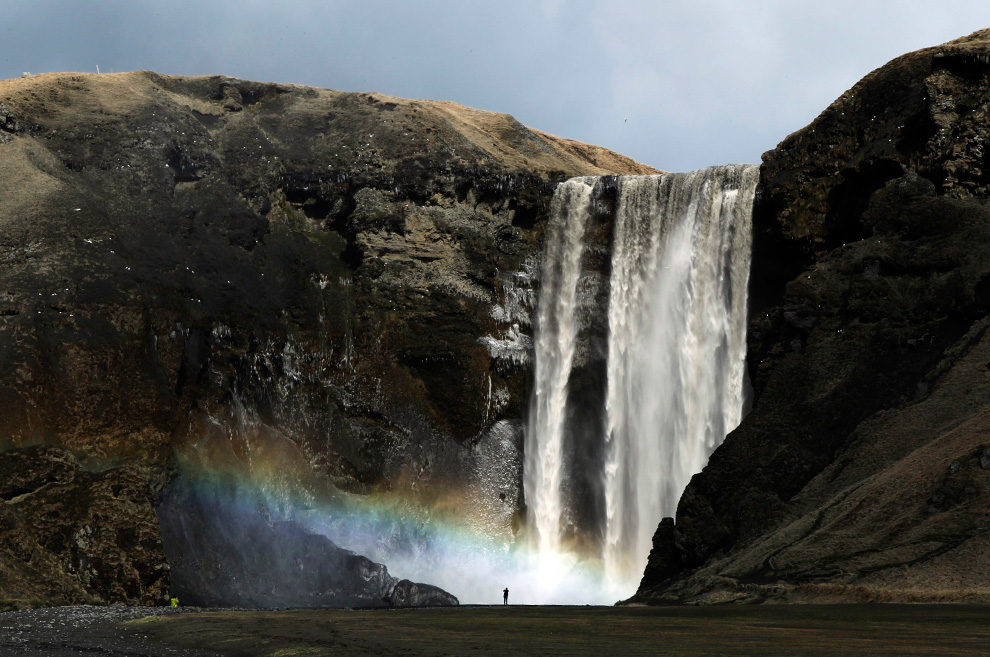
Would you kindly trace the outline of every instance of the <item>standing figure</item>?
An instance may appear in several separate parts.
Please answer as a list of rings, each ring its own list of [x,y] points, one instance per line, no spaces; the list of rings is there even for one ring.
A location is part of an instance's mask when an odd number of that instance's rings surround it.
[[[507,605],[508,604],[507,600],[508,600],[509,591],[508,587],[503,590],[503,605]]]

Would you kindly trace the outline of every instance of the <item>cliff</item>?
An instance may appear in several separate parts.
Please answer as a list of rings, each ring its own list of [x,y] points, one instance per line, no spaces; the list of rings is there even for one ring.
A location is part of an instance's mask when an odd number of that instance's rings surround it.
[[[101,473],[87,472],[65,449],[37,446],[0,453],[0,609],[58,604],[98,604],[103,603],[160,604],[168,593],[170,570],[166,558],[147,480],[132,468],[119,466]]]
[[[519,339],[518,317],[493,311],[510,303],[512,277],[537,252],[554,183],[575,175],[654,172],[610,151],[528,129],[507,115],[479,111],[453,104],[214,77],[184,78],[139,72],[106,75],[48,74],[0,82],[0,411],[4,418],[0,450],[41,443],[69,450],[94,474],[123,464],[148,482],[163,526],[174,532],[164,546],[169,558],[189,570],[181,581],[210,579],[181,528],[199,525],[224,527],[216,507],[197,503],[200,482],[235,481],[214,499],[230,517],[260,489],[265,505],[280,495],[319,491],[360,496],[416,487],[438,497],[463,488],[463,459],[493,428],[520,417],[526,377],[511,348]],[[508,475],[483,493],[506,525],[512,521],[519,485]],[[231,556],[220,539],[207,552],[216,575]],[[309,555],[332,549],[300,538]],[[219,582],[211,600],[234,601]],[[255,487],[239,498],[246,479]],[[264,509],[268,523],[282,520]]]
[[[901,57],[865,77],[810,124],[764,155],[755,212],[748,365],[753,387],[753,409],[685,490],[673,521],[664,520],[654,538],[654,548],[635,601],[655,603],[743,601],[987,601],[990,591],[985,585],[990,505],[990,337],[986,332],[990,302],[990,171],[987,167],[990,60],[990,30]]]

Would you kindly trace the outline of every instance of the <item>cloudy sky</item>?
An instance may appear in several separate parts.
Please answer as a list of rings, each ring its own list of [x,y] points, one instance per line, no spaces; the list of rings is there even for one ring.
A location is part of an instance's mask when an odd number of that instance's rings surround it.
[[[403,97],[446,99],[484,109],[511,113],[524,124],[562,136],[606,146],[662,169],[678,171],[731,162],[757,162],[762,152],[805,124],[866,73],[900,54],[953,39],[990,25],[990,3],[985,0],[651,0],[505,0],[484,2],[465,0],[0,0],[0,78],[18,77],[22,72],[155,70],[163,73],[193,75],[218,73],[256,80],[289,82],[354,91],[375,91]]]

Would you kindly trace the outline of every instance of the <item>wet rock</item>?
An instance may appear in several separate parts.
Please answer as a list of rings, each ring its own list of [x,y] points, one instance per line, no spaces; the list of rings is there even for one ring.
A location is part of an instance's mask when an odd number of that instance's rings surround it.
[[[432,606],[454,606],[459,604],[457,598],[443,590],[432,585],[418,584],[404,579],[398,581],[386,596],[390,606],[401,607]]]

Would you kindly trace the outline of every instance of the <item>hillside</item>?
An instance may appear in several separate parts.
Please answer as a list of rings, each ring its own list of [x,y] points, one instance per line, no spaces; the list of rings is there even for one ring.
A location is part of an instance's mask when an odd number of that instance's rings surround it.
[[[990,189],[985,149],[990,101],[990,31],[982,31],[947,44],[905,55],[868,75],[807,126],[764,155],[755,213],[748,364],[754,390],[753,410],[720,447],[682,495],[674,521],[664,521],[654,538],[654,550],[635,601],[655,602],[856,601],[986,601],[990,504],[990,337],[986,332],[990,302]]]
[[[500,340],[519,327],[492,310],[505,302],[507,278],[537,252],[554,184],[573,175],[654,172],[610,151],[528,129],[509,116],[438,102],[213,77],[187,78],[136,72],[115,74],[46,74],[0,82],[0,410],[4,418],[0,451],[40,443],[65,448],[91,472],[122,465],[149,482],[163,530],[174,590],[190,590],[213,602],[245,602],[222,579],[238,549],[228,531],[245,506],[259,510],[258,533],[273,525],[277,495],[325,492],[340,496],[363,496],[416,486],[434,497],[454,494],[466,474],[463,460],[492,426],[521,416],[526,370],[495,358],[483,339]],[[136,602],[168,592],[168,573],[160,574],[160,537],[145,537],[156,563],[128,567],[157,577],[122,593],[69,563],[102,564],[126,543],[77,541],[82,523],[40,545],[51,567],[45,601],[119,601]],[[512,480],[484,493],[508,527],[518,488]],[[55,481],[40,476],[0,505],[12,513]],[[0,548],[0,575],[19,582],[20,556]],[[235,568],[263,569],[273,583],[289,581],[260,553],[257,562]],[[10,583],[4,597],[21,606],[40,599]],[[320,550],[300,538],[299,554],[318,570]],[[199,546],[189,528],[216,539]],[[43,451],[39,471],[55,472]],[[251,535],[259,546],[278,537]],[[104,518],[118,513],[109,499]],[[388,573],[373,575],[388,589]]]

